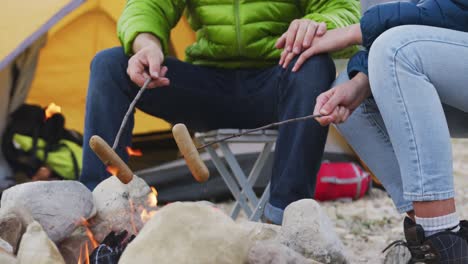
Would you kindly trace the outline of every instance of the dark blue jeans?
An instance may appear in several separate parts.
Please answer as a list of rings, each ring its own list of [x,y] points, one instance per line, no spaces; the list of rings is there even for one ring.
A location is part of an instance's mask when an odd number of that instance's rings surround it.
[[[263,69],[225,69],[197,66],[171,58],[166,59],[165,64],[169,70],[167,75],[171,82],[170,86],[145,91],[137,106],[142,111],[166,120],[171,123],[184,123],[192,130],[203,131],[221,128],[252,128],[281,120],[313,114],[316,96],[329,89],[335,77],[335,66],[328,55],[320,55],[308,60],[299,72],[293,74],[290,69],[283,69],[279,66]],[[129,104],[138,91],[138,87],[131,81],[126,73],[128,58],[121,48],[113,48],[97,53],[91,65],[91,73],[86,105],[85,133],[84,138],[83,168],[80,180],[91,189],[109,176],[104,166],[86,143],[92,135],[99,135],[111,145]],[[320,165],[328,128],[322,127],[312,120],[284,125],[279,128],[279,135],[276,146],[273,174],[271,180],[271,197],[265,213],[274,223],[281,223],[283,209],[289,204],[297,200],[314,196],[315,177]],[[125,148],[131,144],[131,133],[134,121],[133,117],[129,122],[127,130],[123,133],[118,153],[124,160],[128,159]]]

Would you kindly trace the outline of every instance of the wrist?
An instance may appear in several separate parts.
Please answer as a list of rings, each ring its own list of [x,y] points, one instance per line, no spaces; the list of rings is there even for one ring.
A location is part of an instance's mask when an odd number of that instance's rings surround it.
[[[162,51],[162,46],[160,41],[157,37],[152,34],[148,33],[140,33],[135,39],[132,46],[134,54],[135,53],[136,53],[144,48],[151,48],[158,49]]]
[[[371,95],[370,85],[369,80],[367,75],[361,72],[360,72],[354,76],[351,80],[354,85],[352,86],[356,89],[363,91],[365,91],[366,95],[366,97]]]
[[[348,29],[347,31],[349,43],[350,47],[352,45],[361,45],[362,43],[362,35],[361,31],[360,24],[354,24],[346,28]]]

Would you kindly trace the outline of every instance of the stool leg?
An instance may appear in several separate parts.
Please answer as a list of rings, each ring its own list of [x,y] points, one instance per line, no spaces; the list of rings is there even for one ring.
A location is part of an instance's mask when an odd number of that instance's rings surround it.
[[[226,160],[233,173],[234,178],[238,181],[239,186],[240,186],[242,191],[248,199],[251,204],[255,207],[258,203],[258,199],[253,191],[252,187],[248,182],[246,177],[244,173],[232,152],[226,142],[222,142],[224,143],[220,143],[220,148],[223,153]]]
[[[265,168],[265,165],[268,160],[272,154],[272,150],[274,145],[274,142],[269,142],[264,145],[262,152],[259,155],[248,177],[248,184],[253,187],[257,181],[261,173]],[[235,216],[235,219],[239,213],[241,208],[238,202],[236,200],[236,202],[230,215]],[[266,190],[265,188],[264,193]],[[258,205],[254,206],[257,207]]]
[[[248,202],[244,196],[241,192],[237,183],[234,179],[234,176],[231,175],[221,159],[216,152],[213,147],[207,147],[206,149],[210,155],[215,166],[223,178],[227,186],[236,200],[245,212],[249,218],[252,213],[252,209],[249,206]]]
[[[252,221],[258,221],[261,217],[263,213],[265,206],[265,205],[269,199],[270,195],[270,183],[268,183],[260,199],[258,204],[255,209],[253,213],[250,217],[249,220]]]

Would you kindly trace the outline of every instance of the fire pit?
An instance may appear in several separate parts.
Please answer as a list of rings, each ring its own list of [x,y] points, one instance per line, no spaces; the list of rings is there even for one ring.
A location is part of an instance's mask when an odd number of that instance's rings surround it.
[[[81,263],[129,264],[134,263],[198,263],[202,264],[235,263],[263,264],[274,263],[348,263],[344,247],[333,230],[330,220],[314,200],[303,200],[292,204],[286,208],[282,227],[254,222],[235,222],[223,212],[209,202],[176,202],[157,209],[157,192],[132,172],[115,154],[109,146],[98,139],[91,146],[116,177],[110,177],[98,185],[92,193],[80,182],[57,181],[25,183],[6,190],[1,200],[0,217],[0,263],[48,263],[52,264]]]

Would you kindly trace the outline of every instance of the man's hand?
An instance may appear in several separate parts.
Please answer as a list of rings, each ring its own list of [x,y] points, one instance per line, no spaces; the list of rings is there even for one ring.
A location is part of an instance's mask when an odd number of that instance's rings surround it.
[[[164,62],[164,55],[162,51],[161,45],[158,39],[152,35],[147,33],[143,33],[138,35],[134,41],[133,48],[135,54],[129,59],[127,73],[132,81],[141,87],[147,78],[151,77],[153,80],[149,83],[148,88],[153,88],[157,87],[168,86],[170,83],[169,79],[165,77],[168,70],[169,69],[161,64]]]
[[[284,66],[284,62],[288,60],[290,61],[294,56],[299,54],[305,49],[309,48],[314,40],[315,36],[321,36],[325,34],[327,30],[327,25],[324,23],[318,23],[312,20],[308,19],[297,19],[292,21],[290,25],[288,30],[280,37],[276,43],[276,48],[280,49],[284,49],[281,55],[281,58],[279,64]]]
[[[317,97],[316,101],[316,105],[314,110],[314,114],[320,114],[325,116],[323,117],[315,119],[323,126],[329,125],[331,122],[336,124],[345,122],[352,113],[365,99],[369,97],[371,93],[368,77],[362,73],[358,73],[353,79],[335,87]]]

